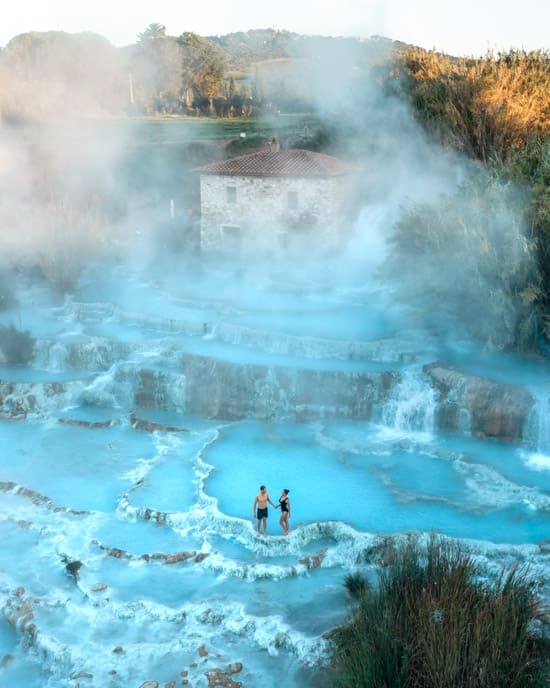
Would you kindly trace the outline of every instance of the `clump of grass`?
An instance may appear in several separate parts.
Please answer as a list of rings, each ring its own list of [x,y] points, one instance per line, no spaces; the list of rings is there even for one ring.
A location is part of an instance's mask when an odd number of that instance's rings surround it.
[[[367,579],[361,573],[348,573],[344,579],[344,585],[350,597],[355,600],[361,600],[367,593],[369,586]]]
[[[550,634],[543,620],[535,582],[530,579],[525,569],[512,568],[491,581],[481,577],[480,568],[469,553],[458,545],[433,536],[424,548],[413,538],[394,548],[384,567],[380,569],[378,586],[366,588],[361,596],[349,622],[335,634],[336,650],[335,654],[337,683],[344,688],[488,688],[544,688],[550,677]]]
[[[32,359],[35,340],[28,331],[19,330],[12,325],[6,326],[0,325],[0,349],[4,362],[11,365],[27,364]]]

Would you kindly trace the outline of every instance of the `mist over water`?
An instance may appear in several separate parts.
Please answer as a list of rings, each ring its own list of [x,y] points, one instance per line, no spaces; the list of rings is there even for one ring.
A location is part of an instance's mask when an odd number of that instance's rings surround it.
[[[391,261],[393,231],[408,203],[432,202],[456,191],[473,170],[471,164],[430,144],[404,104],[370,84],[360,108],[347,101],[352,84],[321,64],[309,78],[318,85],[319,115],[344,130],[333,153],[355,163],[354,190],[343,244],[337,253],[310,246],[303,252],[266,254],[253,249],[239,258],[199,256],[193,249],[191,212],[197,191],[191,168],[220,155],[220,143],[210,139],[193,148],[193,122],[75,121],[0,129],[0,212],[3,263],[16,299],[0,313],[0,323],[29,331],[36,340],[29,363],[1,367],[0,531],[4,545],[0,576],[0,682],[32,688],[73,686],[75,682],[104,688],[177,680],[187,671],[191,685],[207,686],[207,671],[239,661],[244,667],[233,678],[251,686],[314,686],[331,658],[326,632],[344,620],[348,609],[342,581],[344,573],[374,564],[368,553],[387,535],[435,531],[466,540],[490,572],[515,558],[531,562],[534,573],[549,576],[550,505],[547,364],[489,352],[458,326],[453,295],[463,288],[458,265],[436,311],[407,286],[431,279],[413,262],[401,273]],[[509,443],[498,442],[485,426],[477,434],[470,397],[484,381],[527,389],[525,425]],[[256,538],[251,506],[260,484],[266,484],[275,504],[284,486],[292,491],[291,535],[283,538],[276,511],[270,507],[268,538]],[[347,118],[342,123],[322,104],[337,97]],[[437,378],[428,368],[435,363],[453,377]],[[456,419],[455,432],[446,432],[445,421]],[[490,393],[508,393],[510,388],[490,387]]]

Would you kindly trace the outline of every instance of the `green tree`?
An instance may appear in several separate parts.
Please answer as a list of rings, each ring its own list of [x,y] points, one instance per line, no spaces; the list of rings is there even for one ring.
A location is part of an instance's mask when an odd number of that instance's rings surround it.
[[[221,90],[226,67],[226,61],[223,51],[210,40],[191,32],[182,33],[178,41],[183,53],[182,66],[182,75],[183,87],[189,105],[194,100],[207,100],[211,112],[214,112],[214,100]]]
[[[139,35],[130,66],[133,85],[138,98],[145,110],[150,111],[168,111],[179,110],[180,104],[182,50],[176,38],[166,35],[166,29],[162,24],[152,23]]]
[[[151,23],[145,30],[138,35],[138,44],[147,45],[153,42],[161,40],[166,38],[166,30],[165,26],[159,23]]]
[[[19,35],[10,41],[1,55],[1,61],[14,83],[11,107],[23,116],[37,117],[54,115],[60,112],[89,115],[94,114],[118,112],[123,107],[124,98],[122,61],[119,51],[104,38],[94,33],[71,34],[58,31],[32,32]]]

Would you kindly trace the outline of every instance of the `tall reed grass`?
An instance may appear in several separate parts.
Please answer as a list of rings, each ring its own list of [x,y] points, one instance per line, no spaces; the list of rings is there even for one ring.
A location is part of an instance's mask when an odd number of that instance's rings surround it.
[[[435,536],[423,547],[415,538],[391,547],[380,570],[377,586],[361,585],[355,575],[344,581],[356,603],[350,621],[335,634],[336,683],[343,688],[542,688],[550,684],[550,634],[536,590],[536,582],[530,578],[527,570],[514,567],[494,579],[486,579],[472,556],[460,545]]]

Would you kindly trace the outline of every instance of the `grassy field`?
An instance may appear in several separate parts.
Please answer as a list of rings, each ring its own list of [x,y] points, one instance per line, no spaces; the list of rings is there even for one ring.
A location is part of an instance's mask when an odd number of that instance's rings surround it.
[[[213,142],[240,139],[242,133],[246,134],[246,138],[263,138],[277,136],[284,140],[300,136],[306,124],[310,129],[315,127],[318,122],[316,116],[308,113],[272,115],[256,118],[160,117],[149,117],[66,120],[39,122],[29,122],[19,125],[0,128],[0,137],[10,137],[15,134],[25,141],[31,143],[48,138],[53,141],[59,141],[61,145],[67,141],[100,137],[107,143],[111,141],[130,145],[184,145],[193,142]]]
[[[116,126],[122,126],[132,132],[132,138],[137,143],[177,144],[193,141],[228,139],[238,138],[242,132],[249,136],[259,137],[278,136],[282,138],[300,134],[306,124],[310,127],[317,121],[313,115],[306,114],[284,114],[258,118],[138,118],[118,121]]]

